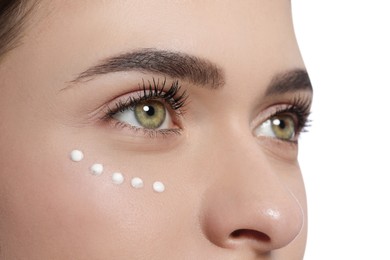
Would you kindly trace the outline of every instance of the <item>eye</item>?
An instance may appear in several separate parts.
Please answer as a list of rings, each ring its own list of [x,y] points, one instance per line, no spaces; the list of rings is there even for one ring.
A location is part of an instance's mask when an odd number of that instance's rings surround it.
[[[166,137],[171,134],[180,135],[183,129],[181,122],[187,98],[186,91],[182,91],[178,81],[174,81],[167,87],[165,79],[161,81],[153,79],[154,80],[145,82],[143,79],[138,91],[132,92],[119,98],[107,105],[107,109],[102,118],[102,121],[111,123],[110,125],[123,129],[124,128],[130,129],[129,134],[139,135],[139,133],[151,138],[160,137]]]
[[[112,115],[112,117],[122,123],[138,128],[143,128],[152,130],[169,129],[173,127],[173,124],[169,112],[166,107],[164,103],[157,100],[146,100],[138,102],[133,106],[119,111]]]
[[[281,115],[276,115],[263,122],[260,126],[255,129],[255,136],[266,136],[276,138],[285,141],[295,141],[296,133],[297,126],[292,115],[284,114],[279,114]]]

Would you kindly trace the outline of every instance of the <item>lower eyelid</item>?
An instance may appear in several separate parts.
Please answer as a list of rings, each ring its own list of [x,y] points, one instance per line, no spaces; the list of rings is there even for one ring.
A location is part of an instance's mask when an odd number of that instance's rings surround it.
[[[119,132],[127,137],[138,137],[159,138],[167,138],[173,136],[178,136],[182,134],[182,129],[178,128],[166,129],[154,130],[143,128],[138,127],[118,121],[116,121],[110,120],[112,121],[107,123],[110,124],[112,129],[117,129]],[[131,133],[128,132],[131,131]]]

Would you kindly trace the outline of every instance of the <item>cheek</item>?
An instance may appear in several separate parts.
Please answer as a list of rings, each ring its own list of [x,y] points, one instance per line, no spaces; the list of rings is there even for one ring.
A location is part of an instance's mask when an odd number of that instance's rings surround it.
[[[142,246],[139,236],[155,237],[159,226],[168,221],[161,206],[163,200],[169,200],[161,185],[166,183],[155,174],[152,169],[146,170],[136,166],[135,162],[126,166],[113,160],[109,157],[85,150],[83,160],[76,162],[71,160],[70,149],[61,149],[61,143],[57,143],[56,147],[43,145],[36,149],[40,153],[33,153],[27,148],[9,155],[6,161],[2,160],[1,175],[0,209],[2,234],[7,234],[5,240],[17,237],[18,241],[11,244],[27,251],[35,248],[49,252],[53,250],[53,238],[57,248],[66,248],[74,252],[80,250],[81,254],[85,251],[106,253],[130,243],[136,248]],[[105,170],[100,174],[91,174],[90,167],[96,163],[102,163]],[[122,184],[115,184],[112,179],[114,172],[121,172],[124,179]],[[141,177],[144,186],[140,188],[140,180],[134,179],[132,187],[131,182],[133,177]],[[156,181],[163,181],[159,185]],[[101,244],[105,246],[95,247]],[[153,190],[154,185],[157,191]]]

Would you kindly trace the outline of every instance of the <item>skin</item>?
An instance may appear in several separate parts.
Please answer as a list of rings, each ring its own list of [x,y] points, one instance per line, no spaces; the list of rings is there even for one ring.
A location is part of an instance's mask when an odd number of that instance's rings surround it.
[[[41,1],[27,23],[21,45],[6,55],[0,64],[0,117],[0,259],[291,259],[302,259],[306,241],[306,198],[297,156],[297,145],[267,137],[255,137],[252,132],[260,117],[266,119],[268,109],[275,105],[287,103],[297,95],[311,98],[311,92],[303,91],[265,97],[266,89],[274,75],[285,71],[304,67],[292,26],[290,1],[114,1]],[[114,99],[136,92],[142,80],[162,79],[172,82],[173,78],[137,71],[109,73],[71,83],[79,74],[108,57],[142,48],[150,48],[180,52],[206,59],[218,65],[226,78],[222,88],[212,90],[184,81],[179,81],[188,96],[185,112],[179,126],[182,135],[158,136],[151,138],[141,133],[100,120],[107,105],[112,105]],[[88,169],[94,163],[103,163],[106,171],[99,177],[89,174]],[[68,158],[72,149],[82,149],[85,159],[75,164]],[[111,181],[111,173],[121,171],[126,179],[123,185],[114,185]],[[135,176],[142,177],[146,186],[142,189],[133,189],[128,182]],[[153,181],[163,181],[167,191],[159,194],[152,191]]]

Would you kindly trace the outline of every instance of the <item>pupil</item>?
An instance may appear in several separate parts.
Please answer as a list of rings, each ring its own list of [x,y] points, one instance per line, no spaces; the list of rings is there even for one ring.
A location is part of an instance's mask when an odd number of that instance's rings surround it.
[[[281,120],[279,124],[279,126],[282,130],[283,129],[287,126],[286,125],[285,121]]]
[[[145,113],[149,116],[153,116],[155,113],[155,109],[151,106],[144,106],[143,109]]]

